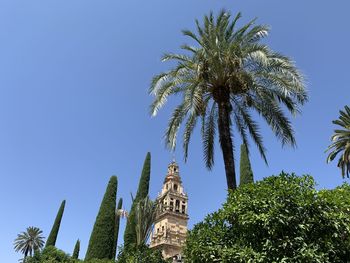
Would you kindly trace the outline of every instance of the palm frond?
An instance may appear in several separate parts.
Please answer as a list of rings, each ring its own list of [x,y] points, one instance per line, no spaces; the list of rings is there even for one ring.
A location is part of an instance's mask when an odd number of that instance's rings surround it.
[[[186,163],[188,156],[188,148],[190,141],[191,136],[196,125],[197,120],[197,116],[195,114],[191,114],[188,118],[186,123],[184,132],[183,137],[183,143],[184,159]]]
[[[186,107],[185,103],[182,103],[174,110],[172,116],[169,121],[167,129],[165,133],[165,135],[166,145],[169,149],[174,150],[176,146],[176,139],[178,130],[182,122],[182,121],[186,115]]]
[[[283,112],[282,110],[276,101],[269,98],[269,97],[265,97],[261,100],[253,101],[253,106],[257,111],[266,121],[275,135],[281,142],[282,146],[289,145],[295,147],[296,145],[296,141],[294,136],[294,132],[290,122]]]
[[[332,142],[326,150],[329,153],[327,157],[327,163],[332,161],[340,154],[341,154],[338,160],[337,166],[341,169],[341,172],[343,179],[346,175],[349,179],[350,175],[350,109],[348,106],[344,106],[344,111],[340,110],[339,113],[340,115],[338,119],[333,121],[333,124],[338,125],[344,129],[335,129],[331,139]]]
[[[248,129],[250,135],[258,149],[261,156],[266,164],[268,164],[267,158],[266,155],[266,150],[264,146],[262,137],[259,131],[259,127],[257,123],[253,120],[247,108],[234,98],[232,98],[232,100],[234,104],[234,114],[238,116],[236,117],[241,119],[241,125],[245,128],[243,129]],[[243,139],[243,143],[247,145],[247,149],[249,152],[249,149],[247,139]]]
[[[214,162],[214,158],[215,138],[214,140],[216,133],[217,111],[217,104],[213,103],[209,114],[207,117],[205,122],[204,131],[202,135],[203,147],[204,158],[206,166],[209,170],[213,168]]]
[[[226,34],[225,35],[226,41],[230,42],[228,41],[231,39],[234,32],[235,27],[237,22],[241,17],[242,16],[240,12],[239,11],[232,21],[228,26],[226,30]]]
[[[186,50],[192,52],[193,54],[197,54],[195,53],[198,52],[198,48],[196,47],[185,44],[183,44],[180,48],[184,50]]]
[[[198,44],[202,44],[201,43],[199,39],[196,35],[196,34],[189,30],[182,30],[183,35],[187,36],[191,38],[197,42]]]
[[[259,41],[268,35],[270,29],[268,25],[257,25],[250,29],[250,30],[244,37],[244,41],[248,42],[249,43],[255,43]]]
[[[148,196],[147,197],[137,203],[135,209],[135,219],[136,237],[137,245],[147,244],[146,243],[149,238],[150,234],[152,230],[152,227],[155,221],[157,213],[157,202],[152,201]]]

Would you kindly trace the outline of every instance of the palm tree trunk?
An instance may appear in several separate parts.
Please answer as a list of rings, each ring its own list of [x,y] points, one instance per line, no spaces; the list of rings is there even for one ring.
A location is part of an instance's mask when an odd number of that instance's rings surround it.
[[[233,151],[233,144],[231,136],[231,132],[230,125],[231,127],[230,119],[231,105],[229,99],[229,94],[222,88],[217,90],[222,94],[218,94],[218,122],[219,138],[223,156],[225,167],[226,177],[228,189],[234,190],[237,188],[234,158]]]

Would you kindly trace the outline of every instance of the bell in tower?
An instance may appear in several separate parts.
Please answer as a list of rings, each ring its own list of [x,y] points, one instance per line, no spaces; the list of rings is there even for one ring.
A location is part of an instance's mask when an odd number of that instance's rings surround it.
[[[172,258],[178,263],[182,256],[182,249],[186,240],[188,216],[187,211],[188,199],[187,195],[184,191],[181,178],[179,172],[179,168],[176,162],[174,161],[168,165],[168,171],[163,184],[162,190],[157,199],[161,203],[159,212],[156,218],[153,232],[151,238],[150,247],[162,250],[163,256],[166,259]]]

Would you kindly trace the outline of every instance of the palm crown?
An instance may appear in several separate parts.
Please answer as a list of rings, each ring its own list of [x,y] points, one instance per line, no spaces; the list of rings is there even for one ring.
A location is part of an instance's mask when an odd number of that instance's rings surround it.
[[[185,161],[187,157],[190,138],[198,120],[201,120],[204,155],[206,165],[210,170],[214,163],[214,139],[218,127],[220,143],[222,149],[229,188],[235,188],[233,146],[231,135],[231,125],[235,125],[244,143],[248,145],[248,133],[257,147],[263,159],[267,162],[262,138],[259,132],[258,124],[252,119],[252,111],[256,111],[263,117],[282,144],[295,145],[295,140],[290,122],[282,110],[282,104],[294,115],[299,112],[299,105],[307,102],[307,94],[305,90],[302,76],[290,59],[269,49],[265,44],[259,43],[269,32],[268,26],[262,25],[255,25],[255,19],[236,30],[236,24],[241,16],[239,12],[232,20],[229,13],[222,11],[215,19],[212,13],[204,18],[203,26],[196,19],[197,33],[184,29],[183,34],[189,37],[195,42],[196,46],[184,45],[180,48],[189,54],[164,54],[162,61],[175,61],[176,65],[173,69],[154,77],[149,92],[156,97],[151,106],[151,115],[156,115],[158,111],[165,103],[170,95],[182,94],[183,98],[181,103],[175,108],[165,133],[166,144],[173,150],[176,145],[176,138],[181,123],[185,123],[183,138],[183,146]]]
[[[24,254],[25,259],[28,255],[32,256],[34,252],[41,249],[44,245],[44,238],[42,235],[42,230],[36,227],[28,227],[25,232],[23,232],[17,235],[17,237],[14,242],[14,247],[16,252],[20,251],[20,252]]]
[[[340,115],[338,120],[334,120],[333,123],[341,127],[343,129],[338,129],[334,130],[333,136],[331,137],[332,143],[327,149],[326,151],[330,151],[330,152],[327,158],[327,162],[333,161],[338,154],[342,153],[338,161],[338,166],[342,172],[342,176],[345,177],[345,174],[349,179],[350,169],[350,108],[346,105],[344,111],[340,111]]]

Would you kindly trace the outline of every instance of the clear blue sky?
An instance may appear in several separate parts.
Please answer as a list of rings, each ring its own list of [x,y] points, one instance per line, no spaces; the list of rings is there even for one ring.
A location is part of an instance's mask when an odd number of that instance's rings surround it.
[[[258,16],[258,22],[271,25],[272,31],[267,41],[272,48],[293,58],[307,77],[310,101],[303,109],[303,115],[293,119],[298,145],[298,149],[282,148],[264,125],[262,130],[268,150],[269,167],[265,166],[254,148],[251,159],[256,179],[279,173],[282,169],[300,174],[308,173],[313,175],[321,188],[333,188],[343,182],[335,164],[327,165],[325,152],[333,129],[332,120],[338,117],[338,110],[349,103],[349,68],[350,54],[348,50],[350,39],[349,15],[350,1],[292,1],[262,0],[228,1],[190,0],[167,1],[161,0],[140,1],[130,0],[126,1],[110,0],[38,1],[0,0],[0,175],[1,181],[0,200],[0,262],[8,263],[15,262],[22,256],[14,252],[12,243],[18,233],[30,225],[40,227],[48,235],[60,203],[65,198],[67,203],[57,243],[58,247],[71,253],[78,237],[82,243],[81,255],[84,256],[91,231],[109,177],[114,174],[119,178],[118,197],[124,197],[126,209],[130,204],[130,192],[135,192],[146,151],[152,151],[151,197],[155,197],[160,188],[172,155],[166,150],[161,139],[173,103],[164,109],[157,118],[149,118],[148,107],[152,99],[146,94],[152,76],[167,69],[169,65],[160,62],[161,54],[167,51],[178,51],[178,47],[187,41],[180,33],[181,29],[194,27],[194,18],[200,18],[211,10],[217,11],[224,7],[234,12],[243,11],[242,23]],[[187,164],[183,164],[181,150],[176,153],[185,187],[189,195],[190,226],[203,219],[206,214],[217,209],[224,202],[226,185],[221,154],[217,148],[216,164],[212,172],[208,172],[203,165],[199,132],[195,131]]]

